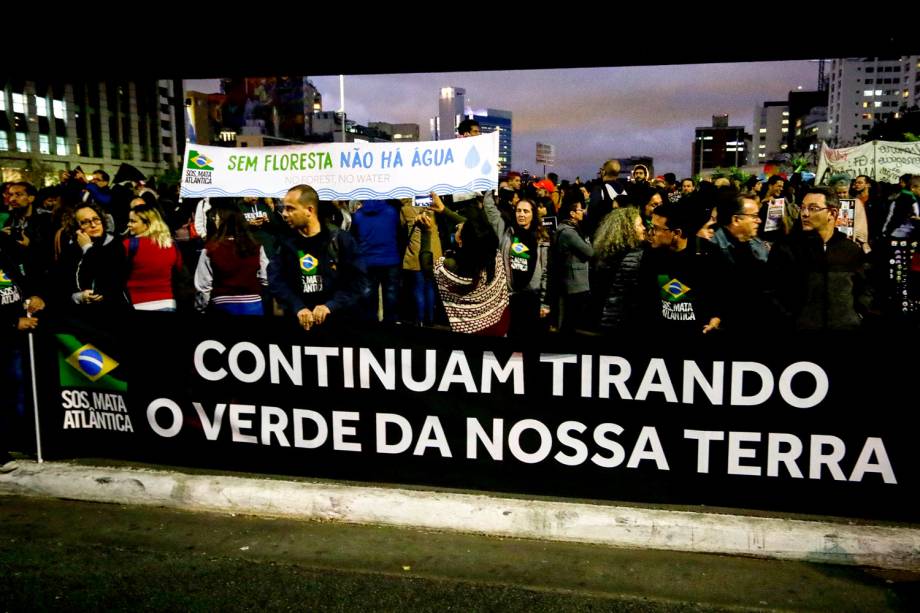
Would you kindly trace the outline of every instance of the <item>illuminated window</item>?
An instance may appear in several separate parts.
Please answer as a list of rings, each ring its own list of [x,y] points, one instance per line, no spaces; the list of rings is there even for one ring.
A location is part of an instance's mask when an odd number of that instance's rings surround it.
[[[52,104],[54,116],[61,119],[66,119],[66,103],[62,100],[53,100]]]
[[[759,131],[759,133],[764,134],[768,131],[767,130],[766,128],[760,128]]]
[[[873,90],[864,90],[863,93],[864,96],[873,96]]]
[[[22,132],[16,132],[16,146],[18,151],[25,152],[29,152],[30,149],[26,134]]]
[[[57,155],[68,155],[68,151],[66,141],[64,137],[58,136],[56,139],[56,151]]]
[[[789,116],[789,112],[787,111],[783,111],[782,114],[783,117],[787,117]]]
[[[39,134],[39,147],[40,153],[45,154],[50,154],[50,143],[49,136],[44,134]]]
[[[9,145],[7,133],[6,131],[0,131],[0,151],[9,151]]]
[[[36,112],[38,116],[43,117],[47,117],[48,113],[47,100],[43,97],[36,97]]]
[[[17,93],[12,94],[13,105],[13,109],[15,113],[26,113],[26,99],[24,95]]]
[[[878,96],[882,95],[882,90],[875,90],[875,95]]]
[[[782,128],[781,131],[782,133],[786,133],[788,132],[788,128]]]
[[[873,105],[876,109],[877,108],[882,106],[882,101],[875,101]]]
[[[766,147],[766,145],[765,144],[761,144],[757,147],[760,149],[765,149]]]

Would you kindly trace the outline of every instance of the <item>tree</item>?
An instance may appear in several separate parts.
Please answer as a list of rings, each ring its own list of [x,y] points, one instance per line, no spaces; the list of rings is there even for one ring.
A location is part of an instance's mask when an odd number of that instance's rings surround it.
[[[898,118],[893,117],[881,122],[876,122],[866,136],[864,142],[870,142],[874,140],[881,140],[899,142],[914,142],[918,140],[917,134],[920,133],[920,109],[915,105],[910,108],[902,111]]]

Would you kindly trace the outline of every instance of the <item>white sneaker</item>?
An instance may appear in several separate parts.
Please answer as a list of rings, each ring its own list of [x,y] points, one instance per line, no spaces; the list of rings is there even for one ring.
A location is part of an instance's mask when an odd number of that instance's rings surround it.
[[[0,473],[9,473],[18,469],[20,466],[16,460],[10,460],[2,465],[0,468]]]

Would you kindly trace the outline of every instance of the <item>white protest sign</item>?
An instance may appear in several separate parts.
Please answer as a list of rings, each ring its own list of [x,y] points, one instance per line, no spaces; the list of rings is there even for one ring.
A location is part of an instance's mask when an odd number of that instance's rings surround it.
[[[181,197],[218,197],[241,196],[282,197],[295,185],[306,184],[315,188],[321,200],[352,200],[403,198],[435,192],[439,194],[496,189],[498,184],[498,132],[478,136],[442,141],[395,143],[328,143],[256,148],[230,148],[188,144],[182,171]]]
[[[778,230],[783,228],[783,220],[785,204],[785,198],[778,198],[769,203],[763,231],[768,232]]]
[[[897,183],[900,176],[907,173],[920,173],[920,142],[873,141],[854,147],[832,149],[823,144],[818,159],[817,184],[826,184],[834,174],[846,174],[853,178],[859,175],[865,175],[875,180],[890,183]]]

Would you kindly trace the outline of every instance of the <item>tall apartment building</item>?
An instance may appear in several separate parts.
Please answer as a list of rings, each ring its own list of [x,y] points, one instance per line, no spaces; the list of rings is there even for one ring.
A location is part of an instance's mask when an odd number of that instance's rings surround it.
[[[857,144],[863,140],[875,122],[899,117],[903,110],[917,104],[920,99],[920,55],[895,57],[870,57],[833,59],[828,74],[828,121],[830,144],[841,147]]]
[[[761,106],[756,107],[754,113],[754,123],[753,146],[752,152],[756,152],[756,159],[752,159],[751,163],[763,163],[772,159],[787,150],[786,136],[790,128],[789,123],[789,107],[787,101],[767,101]]]
[[[438,117],[430,118],[431,140],[448,140],[456,137],[456,128],[466,113],[466,90],[458,87],[444,87],[440,89]]]
[[[511,111],[495,109],[487,109],[473,112],[470,116],[479,123],[482,133],[499,132],[499,173],[504,174],[512,169],[512,133],[513,115]]]
[[[56,182],[58,172],[80,166],[87,172],[102,168],[112,174],[123,161],[129,163],[147,175],[158,174],[177,167],[184,150],[185,130],[182,88],[180,81],[147,79],[105,81],[3,80],[0,95],[0,167],[4,181],[25,177],[23,171],[31,171],[33,180],[42,183]],[[35,178],[36,171],[44,176]]]
[[[369,122],[367,126],[369,130],[375,130],[383,134],[389,135],[390,139],[395,142],[416,142],[420,140],[420,125],[413,123],[393,124],[385,122]]]

